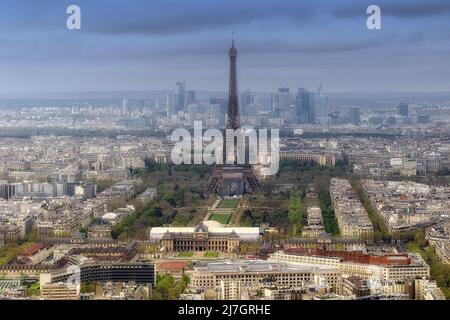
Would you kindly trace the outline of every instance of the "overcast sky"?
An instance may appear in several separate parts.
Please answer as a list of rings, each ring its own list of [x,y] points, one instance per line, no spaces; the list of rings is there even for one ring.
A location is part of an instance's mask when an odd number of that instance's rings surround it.
[[[282,86],[296,88],[302,85],[314,91],[321,82],[326,91],[357,91],[366,92],[389,91],[450,91],[450,0],[444,0],[376,0],[333,1],[273,0],[18,0],[0,0],[0,94],[36,92],[142,90],[172,89],[177,80],[185,79],[187,89],[227,91],[228,64],[227,51],[230,45],[231,34],[234,29],[238,52],[239,90],[270,91]],[[71,4],[80,5],[82,13],[82,30],[69,31],[66,27],[66,7]],[[368,4],[378,4],[382,11],[382,30],[368,30],[366,26]]]

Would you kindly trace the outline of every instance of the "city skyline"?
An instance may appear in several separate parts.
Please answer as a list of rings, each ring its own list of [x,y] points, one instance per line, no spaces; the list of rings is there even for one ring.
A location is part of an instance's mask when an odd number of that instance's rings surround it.
[[[134,300],[152,309],[195,318],[271,316],[318,301],[354,301],[344,305],[348,314],[361,301],[412,301],[401,313],[416,305],[413,301],[450,299],[450,21],[450,2],[441,0],[343,0],[338,2],[295,0],[149,0],[59,0],[23,1],[2,0],[0,6],[0,126],[0,300],[24,301],[36,315],[38,301],[110,302],[111,306]],[[169,307],[158,308],[161,300],[172,301]]]
[[[368,30],[366,25],[368,1],[357,2],[345,1],[333,4],[322,1],[311,3],[300,1],[260,1],[257,6],[252,2],[218,1],[213,4],[203,1],[192,1],[188,5],[179,1],[153,1],[149,4],[134,0],[134,5],[125,5],[117,1],[97,2],[77,1],[82,13],[82,30],[67,30],[65,23],[67,18],[66,9],[73,1],[48,1],[28,4],[6,1],[1,5],[9,15],[0,13],[0,27],[8,32],[0,35],[0,42],[4,44],[0,54],[0,95],[17,95],[31,93],[92,91],[164,90],[172,88],[175,81],[184,79],[192,89],[225,92],[227,68],[224,53],[229,45],[233,29],[240,52],[238,82],[240,90],[272,91],[277,87],[299,87],[316,88],[321,82],[328,92],[447,92],[450,84],[448,57],[450,52],[449,19],[450,5],[444,1],[431,1],[427,3],[416,1],[378,1],[382,16],[382,30]]]

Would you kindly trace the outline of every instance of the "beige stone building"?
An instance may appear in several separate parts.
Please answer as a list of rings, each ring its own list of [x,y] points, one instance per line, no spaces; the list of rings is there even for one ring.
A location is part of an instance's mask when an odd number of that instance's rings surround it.
[[[175,252],[202,252],[211,251],[229,253],[236,252],[240,245],[241,241],[255,241],[259,239],[260,235],[259,228],[227,227],[218,226],[212,221],[202,222],[195,227],[158,227],[150,229],[150,241],[158,244],[160,251],[172,253]]]

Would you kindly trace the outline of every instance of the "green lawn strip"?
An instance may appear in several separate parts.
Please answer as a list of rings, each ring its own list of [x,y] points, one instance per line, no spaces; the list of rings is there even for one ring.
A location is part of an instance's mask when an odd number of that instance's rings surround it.
[[[189,258],[193,256],[193,252],[182,252],[177,256],[184,258]]]
[[[217,258],[219,257],[219,253],[210,251],[206,252],[205,251],[204,257],[207,258]]]
[[[209,219],[210,221],[214,221],[218,222],[222,224],[227,224],[229,221],[232,215],[232,213],[214,213]]]
[[[236,208],[237,204],[239,203],[239,199],[225,199],[219,204],[218,208],[223,208],[232,209]]]

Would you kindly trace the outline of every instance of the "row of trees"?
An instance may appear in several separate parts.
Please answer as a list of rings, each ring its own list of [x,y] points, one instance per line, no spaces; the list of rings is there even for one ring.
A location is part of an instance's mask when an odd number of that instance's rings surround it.
[[[414,240],[407,242],[406,247],[408,251],[416,252],[420,254],[425,261],[430,267],[430,272],[431,278],[435,279],[437,284],[443,291],[447,299],[450,299],[450,265],[443,263],[437,255],[435,249],[435,248],[429,246],[425,238],[425,234],[423,230],[416,231],[414,236]]]
[[[241,225],[250,227],[255,226],[259,226],[263,224],[266,224],[271,226],[275,226],[282,230],[287,230],[288,226],[287,215],[287,210],[281,208],[267,209],[263,209],[254,208],[245,210],[244,211],[241,216]]]
[[[175,172],[183,172],[188,173],[192,176],[195,176],[201,179],[204,179],[206,175],[210,173],[211,167],[207,165],[190,165],[186,164],[176,165],[172,165],[163,163],[163,164],[158,163],[151,159],[145,159],[145,168],[141,169],[133,170],[132,173],[141,175],[147,173],[147,174],[157,172],[163,172],[167,173],[171,175]]]
[[[100,193],[109,188],[113,186],[115,182],[113,181],[115,180],[103,179],[99,179],[95,181],[97,186],[97,193]]]
[[[291,227],[290,231],[291,235],[296,236],[301,236],[302,229],[305,212],[305,208],[302,202],[302,194],[298,191],[296,191],[291,193],[289,201],[288,214],[288,222]]]
[[[34,242],[27,242],[27,240],[22,240],[17,243],[14,243],[8,244],[0,248],[0,266],[5,265],[13,261],[26,249],[34,244]]]
[[[361,180],[351,179],[351,183],[353,188],[358,195],[360,200],[368,214],[370,219],[372,222],[374,229],[374,241],[386,240],[390,240],[391,236],[387,227],[383,219],[376,209],[372,205],[370,200],[367,194],[362,186]]]
[[[177,281],[175,281],[174,277],[170,275],[157,275],[157,283],[152,298],[154,300],[178,300],[180,296],[185,290],[190,281],[189,276],[183,275],[181,279]]]
[[[338,236],[340,233],[337,221],[335,216],[335,212],[333,207],[331,201],[330,193],[328,189],[319,191],[318,196],[322,203],[322,214],[325,230],[328,233],[334,236]]]

